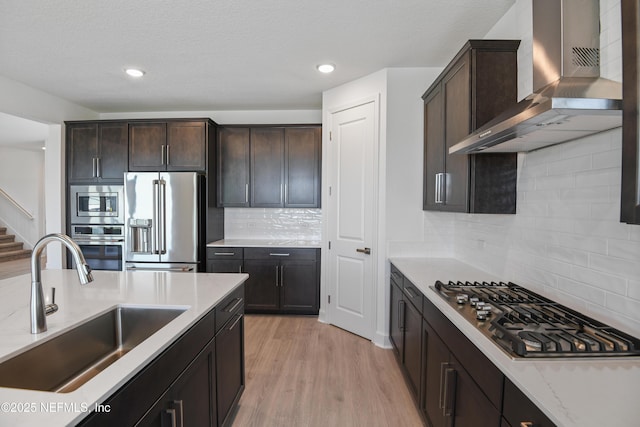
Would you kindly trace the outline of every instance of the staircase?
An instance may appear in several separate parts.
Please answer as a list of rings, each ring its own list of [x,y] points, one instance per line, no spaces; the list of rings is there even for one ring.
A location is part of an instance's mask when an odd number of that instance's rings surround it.
[[[15,242],[15,236],[6,234],[7,230],[6,227],[0,227],[0,263],[2,262],[25,258],[29,258],[31,254],[31,250],[23,249],[23,243],[19,242]]]

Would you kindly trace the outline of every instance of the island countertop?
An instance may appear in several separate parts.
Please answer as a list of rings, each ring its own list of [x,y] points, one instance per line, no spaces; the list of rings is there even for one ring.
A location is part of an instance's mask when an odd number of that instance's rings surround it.
[[[446,281],[486,280],[495,281],[501,279],[452,258],[410,258],[394,257],[389,260],[492,362],[534,403],[559,427],[585,427],[618,426],[622,427],[640,425],[640,407],[637,402],[640,391],[640,357],[571,358],[524,360],[510,357],[441,298],[432,287],[437,280]]]
[[[56,302],[59,306],[59,311],[47,317],[48,331],[35,335],[30,334],[29,311],[31,275],[24,275],[0,281],[0,362],[65,332],[72,327],[109,310],[118,305],[181,307],[187,310],[75,391],[67,393],[58,393],[0,387],[0,426],[60,426],[76,424],[91,412],[97,404],[101,403],[128,381],[248,278],[248,274],[238,274],[93,271],[94,281],[84,286],[80,285],[75,270],[44,270],[41,275],[45,296],[49,296],[51,287],[56,287]]]

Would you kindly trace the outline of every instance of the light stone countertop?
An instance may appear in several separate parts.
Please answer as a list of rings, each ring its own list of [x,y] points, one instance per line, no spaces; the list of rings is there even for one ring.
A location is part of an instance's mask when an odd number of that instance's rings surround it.
[[[311,240],[294,240],[262,239],[224,239],[208,243],[206,247],[265,247],[298,248],[321,248],[321,241]]]
[[[460,315],[431,288],[437,280],[501,280],[496,277],[454,259],[442,258],[390,258],[391,262],[471,341],[559,427],[627,427],[640,425],[640,357],[560,359],[531,360],[527,359],[513,359]]]
[[[37,335],[30,334],[29,312],[30,290],[30,275],[24,275],[0,281],[0,362],[5,360],[49,338],[65,332],[68,328],[107,311],[117,305],[169,306],[187,308],[187,310],[103,371],[73,392],[61,393],[5,388],[0,387],[0,426],[57,426],[74,425],[91,412],[96,404],[104,401],[185,332],[217,304],[248,278],[248,274],[238,274],[93,271],[94,281],[84,286],[80,285],[75,270],[43,270],[42,281],[46,297],[50,294],[50,287],[56,287],[56,302],[59,306],[59,311],[47,317],[48,331]]]

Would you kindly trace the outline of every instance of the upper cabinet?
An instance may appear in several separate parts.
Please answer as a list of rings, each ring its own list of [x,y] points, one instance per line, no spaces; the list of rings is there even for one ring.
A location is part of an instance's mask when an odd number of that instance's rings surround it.
[[[640,151],[640,125],[639,114],[640,92],[640,56],[637,52],[640,48],[640,7],[637,0],[621,0],[622,18],[623,72],[623,114],[621,204],[620,214],[621,221],[631,224],[640,224],[640,162],[638,158]]]
[[[469,40],[424,94],[424,160],[423,209],[475,213],[515,213],[516,199],[517,157],[516,153],[497,153],[477,155],[449,154],[449,149],[466,136],[517,102],[517,49],[520,41],[508,40]]]
[[[207,137],[206,120],[196,121],[188,121],[173,120],[169,121],[133,122],[129,124],[129,171],[206,171],[207,157]]]
[[[127,169],[128,126],[127,122],[68,122],[66,127],[67,153],[67,175],[69,183],[123,183],[124,173]]]
[[[263,126],[243,127],[230,126],[218,128],[218,206],[222,207],[313,208],[320,206],[320,182],[321,130],[319,126]]]

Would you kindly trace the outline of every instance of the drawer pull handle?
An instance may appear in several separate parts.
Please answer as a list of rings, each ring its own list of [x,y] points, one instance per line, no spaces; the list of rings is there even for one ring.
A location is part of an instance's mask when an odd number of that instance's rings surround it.
[[[529,421],[524,421],[520,422],[520,427],[534,427],[534,423]]]
[[[409,297],[413,299],[419,296],[412,288],[406,287],[408,288],[404,288],[405,292],[409,295]]]
[[[217,256],[234,256],[235,254],[235,252],[215,252],[214,255]]]
[[[270,256],[274,256],[287,257],[291,255],[288,253],[269,253]]]
[[[230,331],[234,329],[237,324],[239,323],[243,316],[244,315],[241,314],[237,315],[237,319],[226,329]]]
[[[242,303],[243,299],[241,298],[235,298],[234,301],[231,302],[222,310],[226,312],[231,312],[235,311],[238,306]]]

